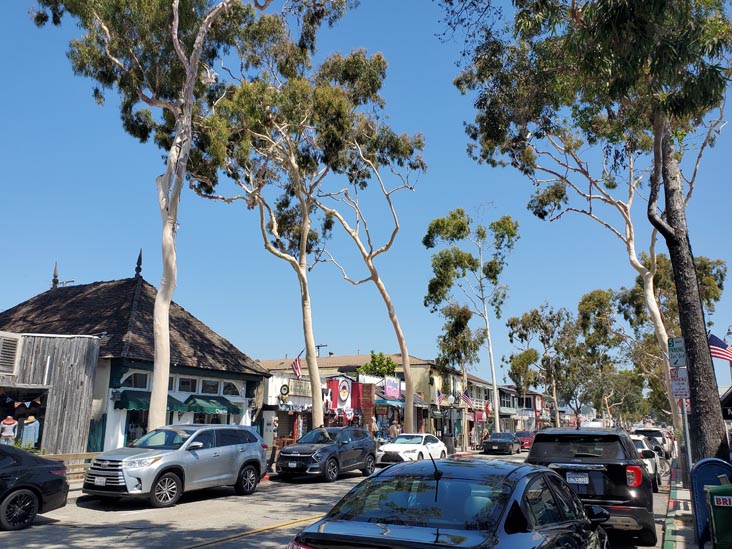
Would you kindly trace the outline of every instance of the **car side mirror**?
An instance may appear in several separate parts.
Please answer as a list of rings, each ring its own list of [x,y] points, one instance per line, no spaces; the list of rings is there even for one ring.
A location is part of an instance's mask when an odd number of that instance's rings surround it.
[[[585,507],[585,511],[588,518],[593,525],[598,525],[610,519],[610,513],[606,509],[598,505],[589,505]]]
[[[194,441],[189,445],[187,449],[190,451],[202,449],[204,445],[203,442],[198,441]]]
[[[642,458],[647,459],[653,459],[656,457],[656,453],[652,450],[646,449],[642,449],[641,454]]]
[[[661,456],[663,456],[666,454],[661,446],[655,446],[653,450],[655,453]]]

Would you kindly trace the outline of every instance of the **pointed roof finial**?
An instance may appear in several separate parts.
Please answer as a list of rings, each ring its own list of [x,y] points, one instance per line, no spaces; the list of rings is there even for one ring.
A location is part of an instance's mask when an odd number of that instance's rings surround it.
[[[52,288],[57,288],[59,283],[58,274],[58,265],[56,260],[54,267],[54,269],[52,281]]]
[[[141,275],[142,255],[142,249],[140,249],[140,250],[135,270],[135,278],[139,278]]]

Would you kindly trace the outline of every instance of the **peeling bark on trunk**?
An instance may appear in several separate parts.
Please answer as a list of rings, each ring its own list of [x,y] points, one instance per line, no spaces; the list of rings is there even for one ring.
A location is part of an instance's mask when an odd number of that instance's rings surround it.
[[[306,273],[306,269],[301,266],[297,274],[300,284],[302,316],[303,332],[305,341],[306,359],[310,380],[312,396],[312,415],[313,427],[324,425],[324,416],[322,390],[317,359],[317,352],[313,330],[311,303],[309,293],[309,287]],[[334,394],[334,398],[338,397]]]
[[[694,461],[708,457],[714,457],[729,460],[729,451],[716,378],[708,344],[699,284],[689,239],[682,182],[675,150],[666,117],[662,114],[657,114],[655,129],[655,172],[661,168],[662,173],[667,223],[655,215],[658,190],[658,173],[654,174],[656,186],[652,189],[649,204],[649,218],[665,238],[672,264],[677,292],[681,330],[685,342],[692,411],[690,417],[690,432],[692,456]]]

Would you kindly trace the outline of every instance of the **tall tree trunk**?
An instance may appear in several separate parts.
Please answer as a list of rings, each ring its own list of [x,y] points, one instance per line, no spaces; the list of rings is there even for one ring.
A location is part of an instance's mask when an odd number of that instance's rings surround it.
[[[560,427],[561,425],[559,412],[559,408],[557,398],[557,394],[556,381],[552,378],[552,396],[554,403],[554,407],[555,421],[556,427]]]
[[[364,257],[373,281],[382,297],[399,344],[402,360],[402,365],[406,389],[405,396],[404,423],[404,432],[416,432],[417,428],[414,418],[414,386],[411,371],[410,358],[408,353],[407,344],[397,316],[390,296],[372,261],[368,260]]]
[[[309,288],[306,271],[306,268],[301,267],[298,272],[298,279],[300,284],[302,316],[303,332],[305,341],[306,359],[310,380],[312,396],[312,415],[313,427],[317,427],[324,424],[324,415],[322,389],[317,360],[317,352],[313,329],[311,303],[309,293]],[[337,399],[337,394],[332,397]]]
[[[690,432],[692,457],[695,461],[707,457],[716,457],[729,460],[729,448],[722,413],[716,378],[709,349],[699,284],[688,234],[684,196],[678,163],[667,119],[663,113],[657,113],[654,128],[654,171],[648,211],[650,221],[657,227],[666,240],[673,269],[676,287],[681,329],[685,344],[692,411],[690,418]],[[656,215],[660,170],[662,175],[667,223]]]
[[[488,350],[492,382],[492,394],[494,425],[494,432],[501,432],[500,421],[500,414],[499,397],[495,366],[492,343],[492,339],[488,317],[488,313],[485,299],[482,300],[483,308],[483,318],[485,322],[486,338]]]

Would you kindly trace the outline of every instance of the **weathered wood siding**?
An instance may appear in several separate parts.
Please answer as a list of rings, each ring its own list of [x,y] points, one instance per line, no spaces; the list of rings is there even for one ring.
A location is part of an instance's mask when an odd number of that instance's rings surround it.
[[[43,419],[41,448],[47,453],[81,453],[86,452],[92,401],[94,374],[99,352],[99,339],[91,336],[65,336],[23,335],[16,375],[0,375],[0,386],[11,387],[42,387],[48,390],[45,414]],[[47,362],[49,366],[45,381]]]

